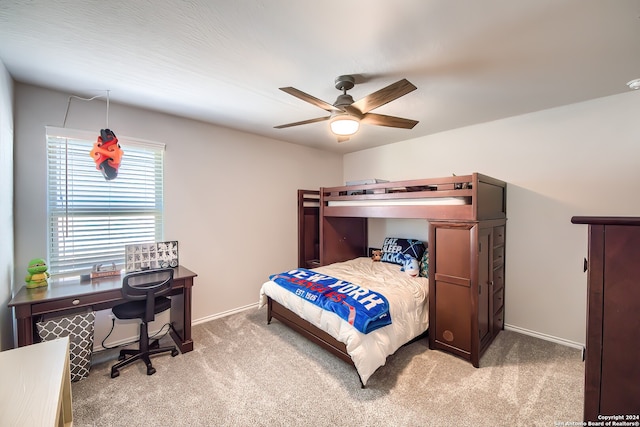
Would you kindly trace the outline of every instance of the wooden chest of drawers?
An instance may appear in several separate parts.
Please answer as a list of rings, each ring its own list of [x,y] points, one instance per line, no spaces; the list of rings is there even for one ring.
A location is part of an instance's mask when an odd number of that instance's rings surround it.
[[[430,296],[429,321],[430,325],[429,340],[430,348],[446,351],[470,361],[475,367],[479,367],[479,358],[504,326],[505,264],[505,220],[492,220],[475,222],[458,222],[436,221],[430,223],[430,274],[429,278]]]
[[[600,421],[598,415],[640,416],[640,218],[620,217],[572,217],[573,224],[589,224],[588,262],[584,262],[588,273],[587,284],[588,288],[587,331],[585,361],[585,388],[584,421]],[[632,422],[640,421],[632,418]]]

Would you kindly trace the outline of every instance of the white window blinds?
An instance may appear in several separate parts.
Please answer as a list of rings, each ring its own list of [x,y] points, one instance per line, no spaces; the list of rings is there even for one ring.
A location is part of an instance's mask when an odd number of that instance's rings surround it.
[[[163,193],[163,144],[154,143],[118,138],[121,147],[124,152],[117,177],[108,182],[97,168],[90,153],[99,133],[86,132],[47,127],[48,176],[48,260],[50,274],[71,275],[88,271],[96,264],[110,265],[115,262],[119,269],[124,265],[124,245],[129,244],[162,241]]]

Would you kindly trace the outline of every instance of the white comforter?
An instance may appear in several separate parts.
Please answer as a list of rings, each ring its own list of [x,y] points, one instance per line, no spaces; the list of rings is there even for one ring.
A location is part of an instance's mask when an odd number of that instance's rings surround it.
[[[259,307],[265,306],[268,296],[346,345],[347,352],[351,357],[364,385],[379,367],[384,365],[388,356],[392,354],[401,346],[422,333],[428,328],[428,278],[412,277],[401,271],[399,265],[382,262],[374,262],[369,258],[357,258],[352,260],[317,268],[314,271],[344,280],[381,293],[386,297],[389,303],[392,323],[367,334],[361,333],[333,312],[327,311],[297,296],[271,281],[264,283],[261,289]]]

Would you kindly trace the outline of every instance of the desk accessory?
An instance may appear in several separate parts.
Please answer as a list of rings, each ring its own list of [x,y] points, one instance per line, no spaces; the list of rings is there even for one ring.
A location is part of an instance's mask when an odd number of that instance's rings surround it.
[[[27,269],[28,273],[25,278],[26,286],[29,289],[48,286],[48,280],[51,275],[47,272],[48,268],[47,264],[45,260],[41,258],[35,258],[30,261]]]
[[[105,277],[118,276],[120,275],[120,270],[117,269],[115,263],[113,263],[109,266],[103,266],[102,264],[98,264],[94,265],[92,270],[90,274],[90,278],[92,279]]]
[[[128,245],[125,246],[126,267],[126,273],[130,272],[162,268],[174,268],[179,265],[178,256],[178,241],[165,241],[158,242]]]

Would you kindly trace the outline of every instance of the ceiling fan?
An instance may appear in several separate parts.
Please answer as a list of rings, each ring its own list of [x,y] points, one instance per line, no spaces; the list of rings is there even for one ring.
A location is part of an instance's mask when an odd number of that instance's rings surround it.
[[[279,129],[329,120],[332,132],[338,136],[338,142],[347,141],[351,135],[356,133],[359,128],[360,123],[399,128],[411,129],[419,122],[409,119],[373,113],[370,111],[418,89],[405,78],[384,88],[370,94],[355,102],[347,92],[355,86],[355,77],[348,75],[343,75],[335,78],[335,88],[342,91],[333,105],[292,87],[284,87],[279,89],[289,94],[329,112],[329,116],[322,117],[276,126],[274,128]]]

